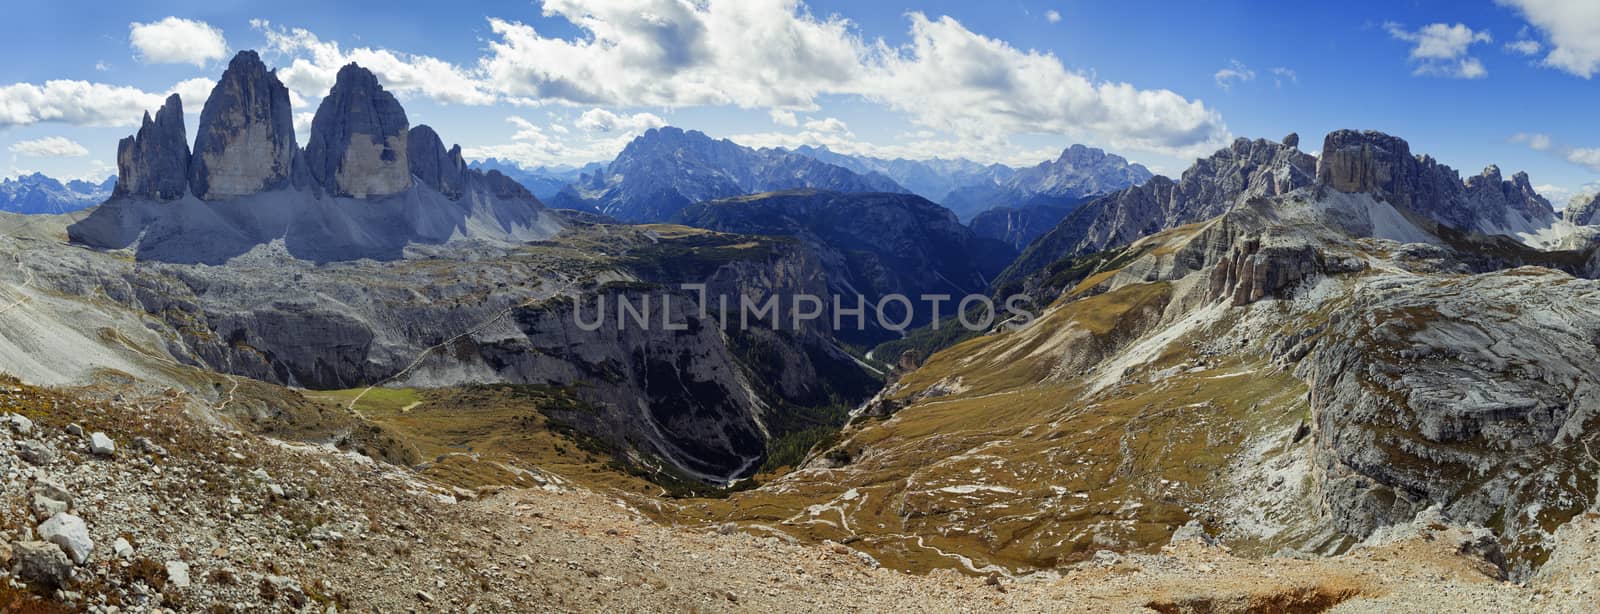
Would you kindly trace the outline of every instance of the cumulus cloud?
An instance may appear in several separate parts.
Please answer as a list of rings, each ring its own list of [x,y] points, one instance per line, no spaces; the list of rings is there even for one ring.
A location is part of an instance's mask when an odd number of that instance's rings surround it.
[[[416,95],[425,96],[440,102],[473,105],[492,105],[497,99],[473,71],[433,57],[365,47],[344,50],[337,42],[324,40],[304,28],[285,28],[260,19],[251,21],[251,25],[267,37],[266,51],[288,61],[288,65],[278,68],[278,76],[294,93],[307,100],[321,99],[332,86],[341,67],[353,62],[372,71],[387,89],[402,97]]]
[[[1550,51],[1542,60],[1542,64],[1588,79],[1600,70],[1600,3],[1587,0],[1496,0],[1499,4],[1514,8],[1547,37]]]
[[[1413,43],[1409,58],[1416,66],[1413,74],[1468,79],[1475,79],[1487,76],[1487,72],[1480,60],[1468,54],[1472,45],[1493,42],[1492,36],[1486,31],[1476,31],[1460,23],[1452,25],[1441,23],[1428,24],[1415,31],[1408,31],[1398,23],[1390,22],[1383,26],[1393,39]]]
[[[1229,65],[1214,73],[1214,80],[1218,86],[1226,92],[1236,83],[1253,81],[1257,74],[1246,65],[1237,60],[1231,60]]]
[[[182,99],[187,113],[198,113],[215,82],[209,79],[197,78],[180,82],[164,92],[148,92],[137,88],[74,80],[52,80],[41,84],[17,83],[0,87],[0,127],[28,125],[44,122],[57,122],[83,126],[110,127],[137,127],[146,111],[153,112],[159,108],[169,93],[178,93]]]
[[[1595,171],[1600,172],[1600,148],[1571,148],[1565,152],[1565,158],[1570,162],[1587,167]]]
[[[593,108],[583,113],[575,123],[575,127],[590,132],[609,133],[620,132],[634,134],[653,128],[665,126],[666,122],[661,118],[651,113],[638,113],[631,115],[621,115],[599,108]]]
[[[773,109],[769,111],[769,115],[773,123],[781,126],[792,127],[798,126],[798,119],[795,113],[791,111],[779,109]]]
[[[20,83],[0,87],[0,126],[26,125],[48,121],[56,121],[77,125],[100,126],[136,126],[145,110],[159,107],[163,97],[136,88],[73,80],[52,80],[40,85]]]
[[[1503,48],[1508,52],[1525,56],[1532,56],[1537,54],[1542,50],[1542,46],[1538,41],[1524,39],[1506,43]]]
[[[1145,90],[1126,83],[1100,81],[1068,69],[1053,54],[1019,50],[1004,41],[973,33],[949,16],[935,20],[911,12],[911,41],[905,48],[884,51],[885,56],[863,89],[866,96],[908,114],[915,125],[948,132],[964,139],[982,140],[1018,134],[1049,134],[1121,148],[1177,155],[1204,155],[1227,143],[1230,135],[1218,112],[1169,90]]]
[[[54,136],[32,140],[20,141],[9,146],[8,150],[12,153],[32,157],[83,157],[88,155],[88,150],[79,143],[63,137]]]
[[[637,136],[637,132],[594,133],[602,136],[584,139],[564,138],[565,129],[557,124],[540,125],[519,116],[509,116],[505,120],[515,128],[510,143],[469,146],[463,146],[463,157],[475,160],[494,158],[511,162],[526,168],[555,165],[577,165],[613,157],[628,141]]]
[[[227,56],[228,46],[221,30],[204,22],[174,17],[167,18],[149,23],[130,23],[129,42],[138,61],[149,64],[165,63],[174,64],[191,64],[204,67],[207,62],[221,59]]]
[[[1054,9],[1046,11],[1046,20],[1050,23],[1057,23],[1062,20],[1062,16],[1060,12]]]
[[[1524,144],[1536,151],[1546,151],[1551,149],[1553,143],[1552,139],[1549,135],[1540,133],[1518,133],[1509,138],[1512,143]]]
[[[918,126],[951,132],[961,139],[1001,139],[1020,134],[1048,134],[1101,141],[1105,145],[1174,154],[1208,151],[1226,142],[1230,135],[1217,112],[1170,91],[1137,89],[1130,84],[1100,81],[1071,70],[1052,54],[1019,50],[1004,41],[973,33],[951,17],[933,18],[909,12],[910,42],[900,47],[861,39],[852,22],[836,16],[816,17],[796,0],[763,0],[693,4],[664,0],[549,0],[542,5],[545,15],[571,21],[581,32],[568,38],[548,35],[525,23],[490,18],[493,36],[480,67],[499,93],[512,99],[612,107],[721,105],[788,110],[816,110],[818,96],[859,95],[905,113]]]

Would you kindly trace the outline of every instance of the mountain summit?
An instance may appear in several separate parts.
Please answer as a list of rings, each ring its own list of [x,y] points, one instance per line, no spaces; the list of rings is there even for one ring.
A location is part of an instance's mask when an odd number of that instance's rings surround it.
[[[192,155],[185,139],[181,99],[173,94],[151,119],[147,114],[138,133],[120,142],[118,188],[113,198],[67,231],[73,242],[106,249],[132,248],[142,260],[218,263],[277,242],[292,256],[318,261],[401,258],[410,244],[436,244],[459,240],[522,241],[546,238],[560,227],[533,195],[502,174],[468,169],[458,146],[448,151],[431,127],[410,127],[404,109],[370,71],[355,64],[344,66],[314,117],[309,146],[302,150],[296,144],[287,89],[253,51],[242,51],[232,60],[205,103]]]
[[[774,191],[805,188],[842,192],[906,192],[905,188],[879,174],[862,174],[800,154],[774,149],[751,149],[726,139],[716,140],[698,131],[665,127],[649,130],[629,143],[602,173],[587,174],[559,194],[553,203],[560,208],[594,209],[627,222],[664,222],[689,204],[728,197]]]

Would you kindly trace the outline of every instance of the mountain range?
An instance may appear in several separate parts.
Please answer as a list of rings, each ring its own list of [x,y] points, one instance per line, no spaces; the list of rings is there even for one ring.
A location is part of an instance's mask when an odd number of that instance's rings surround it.
[[[170,97],[117,147],[118,175],[105,202],[81,218],[0,214],[0,392],[4,502],[24,524],[0,532],[18,575],[59,584],[86,572],[85,601],[124,603],[204,577],[208,587],[160,603],[198,610],[222,592],[256,610],[311,602],[285,570],[183,531],[259,531],[247,541],[291,552],[380,552],[402,558],[472,543],[541,544],[524,565],[597,590],[679,595],[680,581],[643,568],[621,581],[588,554],[652,561],[677,552],[639,535],[659,528],[723,554],[737,548],[810,547],[799,559],[843,562],[824,583],[945,569],[985,578],[917,576],[1003,609],[1012,589],[1073,590],[1086,582],[1114,582],[1118,609],[1314,611],[1396,595],[1395,586],[1466,588],[1526,605],[1548,587],[1593,584],[1600,406],[1600,199],[1578,198],[1560,215],[1526,175],[1490,166],[1467,178],[1390,133],[1337,129],[1310,154],[1298,138],[1235,140],[1170,179],[1088,146],[1027,169],[844,156],[824,149],[755,149],[672,127],[646,131],[603,167],[580,172],[547,206],[493,160],[471,165],[359,64],[339,68],[300,145],[289,91],[253,50],[238,52],[208,95],[191,142],[180,96]],[[850,306],[891,295],[952,295],[942,311],[913,311],[913,332],[774,318],[772,327],[719,320],[713,302],[809,297]],[[749,608],[754,596],[812,577],[789,563],[736,588],[691,596],[709,609]],[[1002,303],[1023,294],[1030,314],[957,329],[952,317],[962,294]],[[524,588],[537,582],[491,569],[422,587]],[[113,550],[58,536],[60,509],[82,513]],[[432,594],[408,585],[387,610],[435,603]],[[1214,573],[1222,565],[1259,574],[1230,589]],[[333,493],[296,486],[333,476],[352,476]],[[611,514],[604,525],[573,502],[592,499]],[[68,506],[60,478],[91,494]],[[1038,609],[1057,609],[1080,593],[1056,593]],[[514,540],[481,528],[494,516]],[[373,522],[388,507],[407,522]],[[306,579],[318,597],[338,589]],[[361,568],[339,581],[372,582]]]
[[[566,186],[578,180],[582,175],[596,173],[604,170],[605,164],[594,162],[577,167],[567,166],[544,166],[525,168],[508,160],[501,160],[491,157],[486,159],[469,161],[469,168],[485,172],[492,170],[497,171],[525,186],[536,198],[546,202],[553,200]]]
[[[551,200],[552,206],[562,208],[591,209],[627,222],[659,222],[667,220],[689,204],[736,196],[789,189],[810,188],[842,192],[907,192],[887,176],[874,173],[861,174],[802,155],[776,149],[751,149],[726,140],[715,140],[698,131],[667,127],[651,129],[628,144],[603,172],[586,173]]]
[[[84,209],[98,204],[111,196],[116,184],[116,177],[112,176],[98,184],[80,180],[70,180],[64,183],[40,173],[33,173],[28,175],[0,180],[0,211],[25,214],[61,214]]]

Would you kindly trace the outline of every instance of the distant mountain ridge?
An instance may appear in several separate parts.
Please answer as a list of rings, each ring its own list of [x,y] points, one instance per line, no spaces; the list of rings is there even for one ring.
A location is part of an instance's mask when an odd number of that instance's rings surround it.
[[[826,147],[800,146],[793,151],[861,173],[875,172],[887,176],[913,192],[951,209],[965,222],[983,212],[1000,207],[1021,208],[1044,204],[1059,209],[1091,196],[1108,193],[1141,184],[1154,176],[1147,168],[1100,149],[1076,144],[1064,149],[1055,160],[1047,160],[1035,166],[1017,169],[998,163],[985,165],[971,160],[934,158],[929,160],[887,159],[834,152]]]
[[[28,175],[0,180],[0,211],[25,214],[62,214],[98,205],[111,196],[117,183],[116,177],[112,176],[98,184],[81,180],[70,180],[64,183],[54,178],[36,172]]]
[[[944,203],[966,221],[983,212],[998,207],[1019,208],[1040,205],[1068,206],[1092,196],[1110,193],[1147,182],[1155,176],[1146,167],[1100,149],[1072,144],[1057,158],[1028,168],[1020,169],[1000,184],[971,186],[952,193]]]
[[[874,173],[862,174],[806,156],[778,149],[752,149],[726,139],[716,140],[698,131],[666,127],[649,130],[629,143],[602,172],[585,174],[550,201],[557,208],[592,209],[627,222],[659,222],[669,220],[680,210],[693,203],[750,194],[804,188],[845,192],[876,192],[907,193],[906,189],[884,175]]]
[[[475,160],[468,163],[468,168],[486,172],[492,170],[500,172],[521,184],[542,201],[550,202],[569,184],[575,182],[584,174],[590,174],[603,171],[605,167],[604,163],[592,162],[579,167],[559,166],[545,166],[526,168],[509,160],[502,160],[493,157],[482,160]]]
[[[996,163],[986,165],[966,159],[950,159],[936,158],[925,160],[915,160],[902,158],[890,159],[837,153],[824,146],[801,146],[792,151],[863,174],[875,172],[887,176],[912,192],[932,201],[942,203],[952,192],[961,188],[979,185],[997,185],[1014,175],[1016,170],[1003,164]]]

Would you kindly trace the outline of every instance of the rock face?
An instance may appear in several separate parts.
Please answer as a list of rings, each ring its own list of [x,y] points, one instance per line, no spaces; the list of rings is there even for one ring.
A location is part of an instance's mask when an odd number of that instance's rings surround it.
[[[273,71],[269,71],[254,51],[241,51],[232,60],[203,107],[189,171],[189,185],[192,193],[203,200],[218,200],[250,195],[291,185],[297,153],[288,91]]]
[[[808,156],[775,149],[756,150],[725,140],[715,140],[700,132],[668,127],[650,130],[628,144],[604,172],[585,176],[558,195],[553,204],[558,207],[596,210],[628,222],[659,222],[668,220],[681,209],[693,203],[762,192],[807,188],[844,192],[906,192],[904,188],[880,174],[862,175]]]
[[[1310,385],[1318,494],[1334,525],[1346,535],[1363,536],[1378,527],[1405,521],[1424,508],[1437,505],[1452,519],[1491,526],[1516,560],[1511,575],[1526,576],[1531,561],[1541,560],[1555,527],[1582,513],[1593,502],[1593,462],[1584,449],[1595,445],[1595,421],[1600,415],[1600,309],[1595,308],[1600,285],[1544,269],[1527,268],[1450,280],[1409,277],[1378,280],[1357,294],[1355,303],[1334,313],[1317,347],[1295,370]]]
[[[1600,212],[1600,193],[1591,195],[1581,195],[1572,199],[1565,210],[1564,219],[1573,224],[1581,226],[1595,225],[1597,221],[1596,214]]]
[[[1238,139],[1229,147],[1198,161],[1176,181],[1158,176],[1144,184],[1089,201],[1034,242],[1002,277],[1001,282],[1018,281],[1062,258],[1094,252],[1130,242],[1141,237],[1178,226],[1218,216],[1242,200],[1282,194],[1313,184],[1317,159],[1286,144],[1264,140]]]
[[[430,126],[420,125],[411,129],[406,140],[407,146],[407,158],[411,174],[424,184],[449,197],[456,198],[462,194],[469,170],[461,154],[461,147],[457,145],[447,151],[437,133]]]
[[[181,98],[173,93],[158,110],[153,121],[147,111],[136,135],[125,138],[119,142],[117,155],[118,175],[115,191],[116,196],[132,196],[163,200],[170,200],[182,197],[187,189],[190,152],[184,124]]]
[[[1055,227],[1059,222],[1076,209],[1076,205],[1037,204],[1023,207],[998,207],[987,210],[972,218],[969,226],[977,236],[1006,242],[1019,252],[1035,240]]]
[[[326,190],[336,196],[363,198],[390,196],[410,187],[411,177],[407,144],[409,125],[404,110],[392,94],[384,90],[371,72],[352,63],[341,68],[331,91],[322,101],[313,120],[306,155],[306,163],[312,177]]]
[[[1518,173],[1509,181],[1504,180],[1498,167],[1491,165],[1480,174],[1463,182],[1457,172],[1425,155],[1414,157],[1404,139],[1373,131],[1339,130],[1326,136],[1317,172],[1318,181],[1332,190],[1349,193],[1370,193],[1458,230],[1488,234],[1513,234],[1551,226],[1556,218],[1549,202],[1537,194],[1525,173]]]

